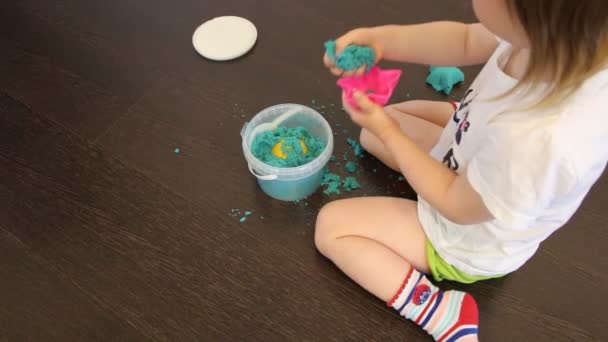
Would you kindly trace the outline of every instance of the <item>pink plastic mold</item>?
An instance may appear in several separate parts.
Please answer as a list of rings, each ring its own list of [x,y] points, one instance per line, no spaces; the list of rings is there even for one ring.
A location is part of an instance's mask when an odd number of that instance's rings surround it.
[[[366,93],[370,100],[380,105],[384,105],[388,103],[397,85],[402,74],[402,70],[394,69],[384,70],[375,65],[369,72],[357,77],[343,77],[338,79],[337,83],[343,90],[346,99],[349,105],[355,108],[358,107],[353,97],[354,91],[357,90]]]

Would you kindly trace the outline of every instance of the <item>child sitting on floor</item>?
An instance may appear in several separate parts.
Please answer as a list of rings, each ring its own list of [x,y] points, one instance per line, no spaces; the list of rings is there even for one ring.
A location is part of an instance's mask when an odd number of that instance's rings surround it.
[[[436,65],[470,65],[486,63],[460,103],[410,101],[382,108],[360,93],[354,95],[359,108],[344,105],[352,120],[362,128],[361,143],[370,153],[403,175],[418,194],[418,202],[396,198],[360,198],[336,201],[323,208],[318,216],[315,239],[318,249],[352,279],[424,329],[437,341],[476,341],[478,333],[478,309],[474,299],[465,292],[439,290],[422,273],[430,274],[437,282],[446,279],[464,283],[503,276],[518,269],[536,252],[540,243],[568,221],[605,168],[608,155],[608,0],[473,0],[473,7],[480,24],[441,22],[407,26],[387,26],[352,30],[337,40],[338,53],[351,44],[368,46],[374,49],[378,59]],[[361,74],[365,68],[349,73],[339,70],[325,55],[324,63],[336,75]]]

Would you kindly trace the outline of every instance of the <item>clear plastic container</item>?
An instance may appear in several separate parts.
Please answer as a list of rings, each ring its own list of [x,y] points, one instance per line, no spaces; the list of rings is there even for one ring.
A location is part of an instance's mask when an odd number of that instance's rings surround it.
[[[241,132],[243,152],[251,173],[256,177],[261,188],[268,195],[276,199],[288,201],[300,200],[315,192],[320,185],[324,170],[333,152],[333,135],[330,125],[321,114],[306,106],[294,104],[283,104],[270,107],[255,115],[251,121],[245,124]],[[251,134],[255,127],[263,123],[272,122],[275,118],[295,107],[300,107],[301,111],[293,115],[280,125],[284,127],[296,127],[301,126],[306,128],[310,134],[326,142],[326,147],[318,157],[306,164],[298,167],[282,168],[269,165],[256,158],[251,152],[250,148],[255,137]]]

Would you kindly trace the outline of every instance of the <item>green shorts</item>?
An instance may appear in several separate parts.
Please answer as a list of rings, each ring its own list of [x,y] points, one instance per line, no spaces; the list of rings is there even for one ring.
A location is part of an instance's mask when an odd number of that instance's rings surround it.
[[[449,264],[441,258],[428,239],[426,242],[426,252],[429,266],[433,276],[436,281],[449,280],[467,284],[473,283],[478,281],[503,277],[504,275],[487,276],[471,275],[461,271]]]

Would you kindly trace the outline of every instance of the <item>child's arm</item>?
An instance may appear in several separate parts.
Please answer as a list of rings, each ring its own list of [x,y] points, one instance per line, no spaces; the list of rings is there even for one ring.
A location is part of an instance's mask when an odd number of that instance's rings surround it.
[[[452,22],[434,22],[425,24],[401,26],[393,25],[370,28],[361,28],[350,31],[336,40],[336,49],[338,54],[347,46],[353,44],[369,46],[375,50],[377,62],[381,59],[421,64],[458,66],[480,64],[486,62],[498,45],[496,37],[481,24],[467,24]],[[327,67],[336,75],[343,75],[359,74],[363,72],[364,68],[355,71],[345,72],[337,68],[326,55],[324,61]]]
[[[481,24],[467,24],[452,22],[435,22],[418,25],[400,26],[385,26],[372,29],[372,34],[383,50],[383,58],[396,61],[433,65],[453,65],[457,66],[481,64],[486,62],[498,45],[497,38]]]
[[[490,220],[494,218],[484,204],[480,196],[469,183],[466,176],[457,174],[438,161],[432,158],[403,133],[399,127],[384,111],[381,107],[373,103],[362,92],[356,92],[355,98],[361,110],[351,109],[345,101],[344,105],[351,118],[359,125],[367,129],[380,139],[393,156],[400,170],[413,189],[445,217],[456,224],[472,224]]]
[[[414,190],[432,206],[447,219],[457,224],[473,224],[487,221],[494,218],[484,204],[479,194],[472,188],[466,176],[457,174],[419,148],[411,139],[403,134],[399,128],[386,130],[381,139],[396,161],[402,173]]]

